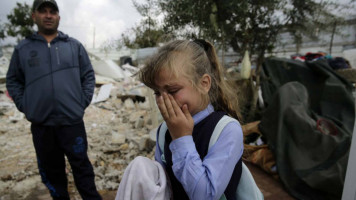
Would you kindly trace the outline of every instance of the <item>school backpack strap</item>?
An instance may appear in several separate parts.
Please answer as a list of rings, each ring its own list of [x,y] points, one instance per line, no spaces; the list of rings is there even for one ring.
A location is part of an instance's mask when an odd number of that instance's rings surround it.
[[[233,121],[236,121],[237,123],[237,120],[233,118],[226,115],[224,115],[219,121],[215,127],[210,139],[209,144],[208,151],[209,151],[211,147],[215,144],[220,135],[220,134],[224,128],[227,124]]]
[[[264,198],[262,193],[259,189],[254,180],[254,179],[246,165],[242,161],[242,172],[240,180],[238,187],[236,191],[236,199],[241,200],[248,200],[252,199],[257,200],[263,200]],[[230,117],[225,115],[220,120],[215,127],[209,142],[208,152],[211,147],[215,144],[219,137],[222,131],[228,123],[235,121],[238,123],[236,119]],[[168,129],[168,127],[164,121],[160,126],[158,130],[158,141],[159,147],[162,153],[161,157],[162,163],[166,163],[164,155],[164,151],[165,135]],[[224,193],[219,200],[226,200]]]
[[[165,139],[165,135],[168,129],[167,124],[166,126],[166,122],[163,122],[160,126],[158,132],[158,141],[159,147],[161,151],[162,152],[161,157],[162,162],[166,164],[166,162],[164,154],[164,147]]]
[[[253,177],[246,165],[242,162],[242,171],[239,183],[236,192],[236,199],[241,200],[263,200],[264,198],[262,193],[259,189],[255,182]],[[219,137],[222,131],[228,123],[235,121],[238,123],[236,119],[230,117],[225,115],[218,123],[215,128],[212,135],[209,143],[209,147],[208,151],[209,151],[211,147],[215,144]],[[220,199],[218,200],[226,200],[226,198],[224,194],[220,197]]]
[[[259,189],[254,180],[254,179],[247,166],[242,162],[242,171],[240,179],[236,193],[236,199],[241,200],[248,200],[252,199],[257,200],[262,200],[265,198],[264,197],[262,193]]]

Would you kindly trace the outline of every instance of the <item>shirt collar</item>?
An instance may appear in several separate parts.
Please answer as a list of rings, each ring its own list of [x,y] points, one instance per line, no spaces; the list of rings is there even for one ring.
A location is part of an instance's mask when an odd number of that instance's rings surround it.
[[[213,112],[214,112],[214,109],[212,105],[210,103],[205,109],[199,112],[193,116],[194,124],[195,125],[201,121]]]

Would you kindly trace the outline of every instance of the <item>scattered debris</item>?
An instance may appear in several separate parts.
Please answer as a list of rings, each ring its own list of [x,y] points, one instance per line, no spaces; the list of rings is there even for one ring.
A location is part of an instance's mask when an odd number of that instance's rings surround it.
[[[124,73],[123,78],[118,81],[117,77],[108,78],[99,76],[100,82],[95,89],[95,95],[91,105],[86,109],[86,113],[84,117],[88,139],[88,154],[94,168],[97,188],[102,192],[108,191],[112,191],[117,189],[125,169],[129,162],[139,155],[154,159],[155,137],[150,131],[155,128],[152,123],[152,113],[160,114],[158,111],[152,111],[157,108],[149,105],[155,102],[148,102],[150,98],[145,98],[146,94],[150,93],[147,88],[133,78]],[[5,82],[0,85],[0,170],[0,199],[24,199],[28,198],[34,187],[42,184],[38,170],[36,156],[32,141],[32,135],[30,131],[30,124],[18,110],[12,101],[6,94]],[[73,199],[80,199],[79,193],[76,190],[70,167],[67,161],[67,169],[69,184],[69,191]],[[160,119],[157,115],[155,118]]]

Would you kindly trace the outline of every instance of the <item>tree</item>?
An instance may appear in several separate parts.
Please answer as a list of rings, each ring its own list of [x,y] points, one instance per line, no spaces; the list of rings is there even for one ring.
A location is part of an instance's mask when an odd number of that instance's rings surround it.
[[[282,21],[276,13],[282,9],[285,1],[269,0],[260,1],[256,0],[234,0],[226,1],[206,0],[204,1],[200,0],[194,1],[184,0],[180,1],[168,0],[158,0],[162,9],[165,14],[164,24],[166,30],[171,31],[184,29],[190,31],[187,35],[194,37],[201,37],[209,40],[219,45],[224,50],[226,45],[230,45],[240,56],[248,49],[252,55],[257,56],[256,62],[257,66],[257,75],[260,70],[264,57],[265,52],[273,49],[278,33],[282,26]],[[257,94],[259,83],[259,75],[256,78],[256,86],[251,84],[253,90],[256,95],[252,97],[252,102],[257,102]],[[253,114],[255,111],[255,103],[252,103],[250,116],[248,120],[253,118]]]
[[[356,1],[352,0],[350,1],[345,3],[335,2],[331,1],[326,3],[325,9],[320,11],[321,12],[318,18],[317,17],[317,22],[318,28],[328,33],[330,33],[329,48],[329,54],[332,54],[332,49],[334,37],[336,34],[343,35],[348,35],[346,34],[341,32],[337,27],[339,26],[343,26],[347,25],[350,21],[345,17],[355,15],[355,2]]]
[[[296,53],[299,53],[303,39],[303,35],[307,35],[313,38],[314,34],[314,28],[312,28],[315,23],[315,16],[318,15],[318,11],[322,10],[322,4],[318,4],[311,0],[302,0],[304,1],[296,0],[291,0],[291,6],[284,9],[283,11],[286,16],[288,16],[288,22],[284,25],[285,31],[289,32],[293,36],[296,47]]]
[[[207,0],[198,0],[194,1],[184,0],[177,1],[173,0],[156,0],[160,6],[164,14],[164,27],[167,32],[179,32],[183,31],[185,37],[200,37],[210,40],[221,46],[224,51],[226,45],[233,47],[234,51],[242,55],[247,49],[253,57],[256,65],[256,85],[252,84],[253,95],[251,103],[250,113],[247,120],[253,119],[257,101],[257,93],[259,85],[259,74],[266,52],[272,51],[276,44],[278,35],[282,32],[289,32],[293,36],[297,51],[298,53],[304,34],[315,38],[315,28],[320,21],[319,15],[327,16],[330,12],[331,4],[325,1],[307,0],[231,0],[227,1]],[[327,26],[332,27],[332,23]]]
[[[141,48],[152,47],[157,46],[160,40],[160,39],[164,34],[163,30],[161,29],[146,29],[141,26],[137,26],[128,31],[126,34],[122,34],[122,40],[125,46],[129,48],[134,48],[132,49]],[[133,40],[130,39],[130,35],[134,35],[135,36]]]
[[[305,38],[309,38],[313,40],[319,40],[319,31],[330,33],[330,55],[331,53],[333,39],[335,34],[341,34],[335,27],[339,25],[343,25],[347,22],[344,17],[346,15],[354,10],[353,0],[343,3],[337,1],[327,0],[323,0],[316,2],[312,0],[291,0],[292,6],[284,10],[284,12],[289,18],[288,23],[284,26],[286,31],[290,33],[293,36],[296,47],[296,53],[300,53],[299,52],[302,42]]]
[[[254,96],[252,98],[251,111],[247,120],[253,119],[257,101],[257,93],[259,85],[259,74],[266,52],[272,51],[276,44],[278,35],[282,32],[289,32],[293,36],[297,52],[299,51],[303,36],[315,37],[315,27],[326,28],[321,26],[315,26],[322,21],[319,16],[326,16],[330,13],[330,9],[332,4],[322,0],[318,1],[314,0],[229,0],[222,1],[214,0],[195,0],[197,1],[183,0],[178,1],[172,0],[150,0],[149,3],[158,5],[164,16],[163,26],[166,33],[171,33],[186,38],[203,38],[211,41],[220,46],[223,53],[227,45],[231,46],[239,55],[243,55],[246,50],[249,50],[251,56],[253,56],[256,66],[256,85],[251,84]],[[333,25],[329,23],[329,28]],[[335,3],[332,5],[339,5]]]
[[[32,12],[31,7],[27,4],[16,3],[16,6],[12,11],[7,17],[10,23],[6,23],[6,31],[8,36],[18,37],[16,38],[19,40],[33,33],[34,31],[33,27],[34,23],[31,16]]]
[[[153,19],[159,14],[157,5],[154,0],[147,0],[147,4],[140,4],[133,0],[133,3],[138,12],[140,13],[143,18],[139,25],[131,29],[124,34],[122,34],[122,40],[125,46],[129,48],[141,48],[152,47],[157,46],[161,39],[165,34],[162,28],[158,26],[158,23],[156,19]]]
[[[5,38],[6,37],[5,32],[5,25],[1,23],[1,20],[0,22],[0,40]]]
[[[208,0],[206,1],[200,1],[202,0],[195,1],[183,0],[179,1],[167,0],[158,0],[158,3],[161,9],[164,13],[164,26],[165,30],[172,33],[175,32],[179,36],[189,36],[202,38],[203,37],[207,39],[212,38],[212,34],[217,29],[213,29],[210,25],[210,15],[212,12],[212,2]]]

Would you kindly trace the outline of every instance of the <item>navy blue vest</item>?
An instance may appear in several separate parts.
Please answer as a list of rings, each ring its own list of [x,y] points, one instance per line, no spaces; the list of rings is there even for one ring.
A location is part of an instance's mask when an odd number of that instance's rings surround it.
[[[192,136],[198,153],[202,161],[207,154],[209,143],[211,136],[216,125],[219,121],[226,113],[218,111],[212,113],[200,122],[194,126],[193,132]],[[169,144],[171,143],[172,139],[170,135],[168,129],[165,136],[164,152],[166,161],[166,170],[171,182],[173,193],[173,198],[179,200],[190,200],[180,182],[177,180],[172,170],[172,154],[169,148]],[[234,170],[231,178],[227,187],[224,192],[225,195],[228,200],[234,200],[236,199],[235,195],[238,184],[241,176],[242,168],[242,163],[241,158],[237,163]]]

